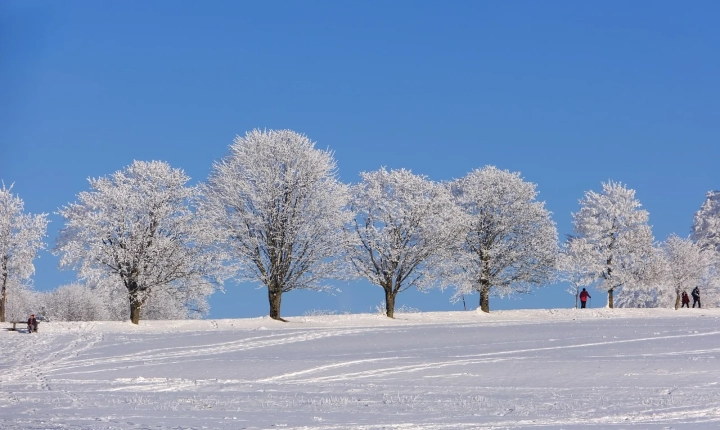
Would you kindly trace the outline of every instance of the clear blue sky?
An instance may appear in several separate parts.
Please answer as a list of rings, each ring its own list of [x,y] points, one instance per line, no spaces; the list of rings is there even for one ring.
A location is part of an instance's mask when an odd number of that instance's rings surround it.
[[[571,216],[584,192],[610,179],[628,184],[649,212],[656,239],[689,233],[693,216],[708,190],[720,188],[720,25],[720,3],[713,1],[674,2],[658,1],[465,1],[206,1],[8,1],[0,2],[0,178],[25,200],[27,212],[53,212],[87,188],[86,178],[107,175],[137,160],[163,160],[186,171],[196,181],[205,181],[213,161],[224,156],[235,135],[256,128],[291,128],[335,151],[342,181],[355,182],[360,171],[405,167],[436,180],[448,180],[489,164],[521,173],[525,179],[536,183],[563,236],[571,231]],[[294,291],[283,296],[283,315],[298,315],[310,309],[364,312],[382,301],[381,289],[362,282],[352,282],[338,295]],[[226,295],[213,295],[211,318],[267,315],[266,291],[228,282]],[[572,306],[572,298],[561,286],[548,286],[520,299],[490,300],[492,309]],[[57,258],[43,251],[36,265],[35,287],[43,291],[74,280],[74,273],[57,271]],[[425,294],[405,292],[397,302],[423,310],[462,309],[448,302],[450,292]],[[48,240],[52,245],[63,220],[52,213]],[[605,304],[598,292],[593,307]],[[476,307],[477,295],[468,300]]]

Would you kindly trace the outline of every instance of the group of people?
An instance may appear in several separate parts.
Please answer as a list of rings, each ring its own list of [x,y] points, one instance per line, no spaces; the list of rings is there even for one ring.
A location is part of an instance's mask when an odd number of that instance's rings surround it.
[[[695,308],[696,303],[699,309],[700,307],[701,309],[700,294],[699,287],[696,286],[691,292],[691,295],[693,299],[693,308]],[[686,291],[683,291],[681,295],[681,301],[682,303],[681,308],[686,306],[689,308],[690,299]]]
[[[691,291],[691,295],[693,299],[693,304],[692,306],[694,309],[697,303],[698,308],[701,308],[700,293],[699,287],[697,286]],[[584,287],[579,295],[581,303],[581,308],[586,308],[587,299],[591,297]],[[681,295],[682,307],[686,306],[689,308],[690,299],[686,291],[683,291]]]

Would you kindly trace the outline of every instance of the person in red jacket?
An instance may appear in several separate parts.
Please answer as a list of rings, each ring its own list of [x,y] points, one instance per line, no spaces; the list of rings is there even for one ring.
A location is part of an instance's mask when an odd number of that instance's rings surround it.
[[[583,288],[582,291],[579,296],[580,298],[581,304],[581,308],[586,308],[586,303],[589,297],[590,298],[591,298],[590,294],[587,292],[585,288]]]
[[[681,307],[687,307],[689,308],[690,299],[686,291],[683,291],[681,297],[682,304]]]

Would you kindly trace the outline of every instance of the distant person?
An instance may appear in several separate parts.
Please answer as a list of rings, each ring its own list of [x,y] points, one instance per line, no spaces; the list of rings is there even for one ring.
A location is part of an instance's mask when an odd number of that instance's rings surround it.
[[[581,307],[582,309],[586,308],[586,303],[589,297],[590,298],[591,298],[590,294],[587,292],[585,288],[583,288],[582,291],[579,296],[580,298],[581,303]]]
[[[699,287],[697,286],[692,290],[691,294],[693,298],[693,306],[692,306],[694,309],[697,302],[698,308],[701,308],[700,295]]]
[[[38,322],[35,317],[32,313],[29,318],[27,323],[28,327],[28,333],[30,333],[37,332]]]
[[[689,305],[690,301],[689,296],[686,291],[683,291],[681,297],[682,304],[681,308],[684,307],[690,307]]]

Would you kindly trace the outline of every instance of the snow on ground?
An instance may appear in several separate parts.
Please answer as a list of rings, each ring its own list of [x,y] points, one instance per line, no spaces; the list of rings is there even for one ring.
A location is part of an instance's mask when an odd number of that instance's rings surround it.
[[[138,326],[123,322],[41,323],[39,334],[0,331],[0,429],[146,429],[169,428],[248,429],[390,429],[563,428],[714,429],[720,427],[720,309],[690,310],[587,309],[497,311],[488,315],[476,312],[400,313],[395,320],[372,314],[295,317],[285,324],[267,318],[189,321],[144,321]]]

